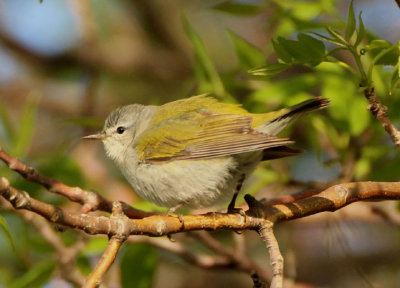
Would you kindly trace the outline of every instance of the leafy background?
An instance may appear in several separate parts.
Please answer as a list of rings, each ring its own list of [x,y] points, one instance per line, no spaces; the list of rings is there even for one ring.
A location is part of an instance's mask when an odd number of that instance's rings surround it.
[[[6,151],[39,169],[43,173],[72,185],[96,190],[110,199],[126,201],[141,209],[154,210],[158,208],[138,198],[114,166],[105,156],[101,145],[81,142],[80,137],[101,128],[104,119],[113,108],[129,103],[158,104],[210,91],[222,101],[239,103],[252,112],[264,112],[293,104],[318,94],[332,100],[328,110],[302,118],[281,134],[296,140],[296,147],[307,150],[303,155],[290,159],[277,160],[259,165],[244,191],[262,197],[273,197],[307,189],[326,187],[334,183],[354,181],[398,181],[400,161],[398,151],[380,125],[366,109],[368,104],[362,93],[364,88],[374,85],[378,98],[389,107],[389,117],[396,126],[400,127],[399,68],[400,11],[394,1],[355,1],[349,14],[350,2],[329,0],[303,1],[104,1],[47,1],[8,0],[0,2],[0,144]],[[399,239],[397,226],[372,213],[370,204],[358,203],[331,215],[323,214],[278,226],[278,238],[286,263],[286,277],[294,281],[327,287],[370,287],[378,283],[380,287],[399,287]],[[175,255],[144,244],[126,244],[106,280],[123,287],[212,287],[250,287],[250,276],[230,270],[206,271],[189,265]],[[15,214],[0,211],[0,287],[70,287],[57,272],[57,255],[33,228]],[[1,164],[0,174],[10,179],[14,186],[29,192],[33,197],[74,210],[80,207],[45,191],[36,184],[27,183]],[[87,274],[104,249],[107,239],[92,236],[78,258],[79,268]],[[242,234],[247,240],[247,251],[259,264],[268,269],[267,253],[252,232]],[[80,236],[77,232],[58,232],[65,243],[71,246]],[[396,203],[379,203],[374,205],[398,217]],[[219,232],[214,234],[228,247],[233,242],[231,233]],[[212,253],[194,241],[185,238],[186,244],[195,251]],[[360,63],[365,71],[359,72]]]

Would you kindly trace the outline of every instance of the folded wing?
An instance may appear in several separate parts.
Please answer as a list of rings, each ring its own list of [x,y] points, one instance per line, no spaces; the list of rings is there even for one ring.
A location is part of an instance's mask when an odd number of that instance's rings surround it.
[[[293,142],[283,138],[274,137],[255,130],[251,128],[252,116],[248,115],[218,114],[208,113],[202,110],[185,113],[179,117],[171,118],[160,122],[155,126],[144,133],[136,144],[136,150],[141,160],[150,163],[189,159],[202,159],[225,156],[260,150],[292,144]]]

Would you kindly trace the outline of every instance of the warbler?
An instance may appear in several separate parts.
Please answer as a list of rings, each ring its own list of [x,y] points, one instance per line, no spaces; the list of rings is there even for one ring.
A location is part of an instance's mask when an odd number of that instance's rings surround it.
[[[199,95],[158,106],[148,106],[137,104],[128,105],[114,110],[107,118],[101,133],[83,137],[85,139],[101,140],[109,157],[113,159],[133,188],[141,197],[158,205],[174,209],[182,206],[192,208],[212,206],[231,199],[228,210],[234,210],[235,201],[243,183],[255,168],[259,162],[299,154],[300,150],[287,147],[294,142],[286,138],[279,138],[275,136],[293,120],[305,113],[324,108],[329,105],[329,99],[317,97],[277,111],[261,114],[254,114],[247,111],[239,105],[222,103],[208,95]]]

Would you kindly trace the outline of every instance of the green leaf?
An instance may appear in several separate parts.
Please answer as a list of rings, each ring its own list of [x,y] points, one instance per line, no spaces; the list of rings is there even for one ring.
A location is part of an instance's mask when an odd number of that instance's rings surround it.
[[[34,130],[35,126],[35,122],[37,111],[37,107],[39,102],[39,98],[37,95],[33,95],[27,100],[20,122],[20,126],[19,131],[15,139],[12,154],[18,157],[24,157],[28,150],[30,145]]]
[[[348,12],[347,25],[346,23],[345,38],[348,42],[354,33],[356,27],[356,23],[353,6],[353,0],[351,0]]]
[[[249,74],[256,76],[264,76],[268,77],[273,76],[280,73],[284,71],[288,68],[290,67],[290,65],[282,63],[274,63],[270,64],[267,64],[260,67],[254,68],[248,71]]]
[[[326,29],[327,32],[339,43],[341,44],[339,45],[347,46],[348,43],[347,42],[340,33],[331,28],[332,27],[327,26]]]
[[[373,58],[374,65],[390,65],[394,66],[398,63],[399,53],[400,55],[398,47],[394,46],[390,47],[392,48],[385,49],[381,51]]]
[[[51,260],[49,261],[43,261],[36,264],[30,267],[29,271],[25,273],[22,277],[17,278],[8,288],[28,288],[43,287],[49,280],[51,276],[56,265],[55,261]]]
[[[370,50],[381,50],[389,48],[393,46],[393,44],[387,41],[378,39],[380,40],[372,40],[369,45],[366,46],[365,49]]]
[[[314,32],[311,32],[309,33],[315,35],[324,40],[335,44],[342,47],[346,47],[346,45],[345,45],[340,41],[338,41],[338,40],[334,38],[330,38],[324,35]]]
[[[278,58],[282,60],[285,63],[289,64],[293,63],[293,60],[291,54],[286,48],[284,44],[283,45],[281,39],[286,40],[278,36],[277,40],[273,39],[272,40],[272,44],[274,49],[277,54]]]
[[[262,65],[265,61],[265,57],[264,53],[248,42],[234,33],[229,31],[229,35],[232,40],[235,47],[236,53],[239,59],[241,66],[246,68],[248,69],[253,67]]]
[[[305,51],[307,51],[308,52],[304,53],[307,57],[308,58],[314,58],[316,63],[320,63],[325,57],[326,53],[325,46],[323,42],[306,34],[302,33],[301,32],[298,36],[299,43],[304,47]]]
[[[122,287],[126,287],[145,288],[152,287],[154,275],[157,267],[157,263],[158,259],[157,250],[153,247],[149,245],[137,243],[138,244],[132,244],[128,246],[122,258],[121,263],[121,277]]]
[[[213,9],[217,10],[221,12],[232,14],[232,15],[247,16],[253,15],[261,12],[266,9],[265,7],[261,6],[242,3],[233,2],[231,1],[227,1],[229,2],[224,2],[213,7]]]
[[[203,43],[198,35],[189,23],[187,19],[184,16],[182,19],[185,31],[195,50],[195,72],[200,88],[200,93],[208,92],[212,92],[219,96],[226,96],[226,92],[222,81],[213,63],[207,53]]]
[[[0,229],[4,232],[5,236],[6,239],[13,251],[15,251],[15,246],[13,241],[12,238],[8,225],[5,219],[0,215]]]
[[[285,39],[279,36],[273,43],[274,48],[280,59],[284,62],[288,64],[308,64],[314,66],[318,64],[324,60],[326,53],[324,43],[320,40],[314,38],[306,34],[300,33],[298,36],[298,41]]]
[[[393,94],[393,91],[396,87],[399,82],[398,82],[400,78],[399,63],[394,67],[391,79],[390,88],[390,90]]]
[[[359,21],[359,25],[358,29],[357,36],[354,46],[357,47],[362,41],[365,35],[365,27],[361,15],[362,17],[362,12],[361,10],[358,17]]]

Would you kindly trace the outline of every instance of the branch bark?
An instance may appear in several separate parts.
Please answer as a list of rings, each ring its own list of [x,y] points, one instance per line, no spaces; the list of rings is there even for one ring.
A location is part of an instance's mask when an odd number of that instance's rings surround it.
[[[111,213],[112,211],[112,202],[106,199],[96,192],[82,189],[79,187],[73,187],[65,184],[57,180],[45,176],[41,174],[34,168],[23,163],[18,159],[8,154],[0,147],[0,159],[12,170],[18,173],[27,180],[43,186],[51,192],[65,197],[71,201],[79,203],[83,205],[82,210],[83,213],[87,213],[90,211],[99,210]],[[130,218],[141,218],[153,215],[155,214],[138,210],[125,203],[122,203],[124,213]]]
[[[164,215],[156,215],[140,219],[115,219],[102,216],[94,216],[69,212],[56,206],[44,203],[30,197],[28,193],[19,190],[11,186],[4,176],[0,181],[0,195],[6,199],[17,209],[26,209],[41,215],[51,222],[84,231],[89,234],[115,235],[119,233],[121,225],[127,230],[123,232],[130,235],[163,236],[176,233],[198,230],[213,230],[226,229],[235,231],[248,230],[255,230],[259,229],[260,218],[251,215],[251,210],[247,210],[245,216],[238,214],[210,213],[198,215],[185,215],[180,218],[174,216]],[[323,212],[334,211],[346,206],[356,201],[375,200],[400,200],[400,182],[355,182],[353,183],[341,184],[333,186],[311,197],[298,200],[291,203],[271,205],[262,207],[266,219],[273,223],[277,223],[296,219]]]
[[[97,287],[100,285],[102,277],[112,264],[113,263],[118,252],[124,240],[119,237],[113,236],[110,240],[107,247],[100,260],[93,271],[89,275],[85,284],[82,288],[92,288]]]
[[[110,267],[114,261],[119,250],[122,244],[125,242],[129,235],[125,225],[119,225],[119,231],[112,235],[107,247],[100,260],[93,271],[89,275],[85,284],[83,287],[86,288],[98,287],[99,286],[104,275]],[[128,218],[123,212],[121,203],[117,202],[114,202],[113,205],[112,219],[123,220],[119,222],[122,224],[126,224],[126,221]]]
[[[389,119],[387,114],[388,108],[384,105],[380,103],[375,94],[374,87],[371,87],[364,90],[364,94],[370,104],[367,108],[382,125],[391,138],[391,139],[396,146],[400,146],[400,131],[396,129]]]
[[[270,261],[272,268],[272,274],[273,272],[272,280],[270,286],[272,288],[283,288],[283,264],[284,260],[282,255],[279,249],[278,243],[274,235],[272,227],[272,223],[265,221],[260,227],[257,232],[258,232],[261,238],[265,244],[268,250],[270,257]]]

